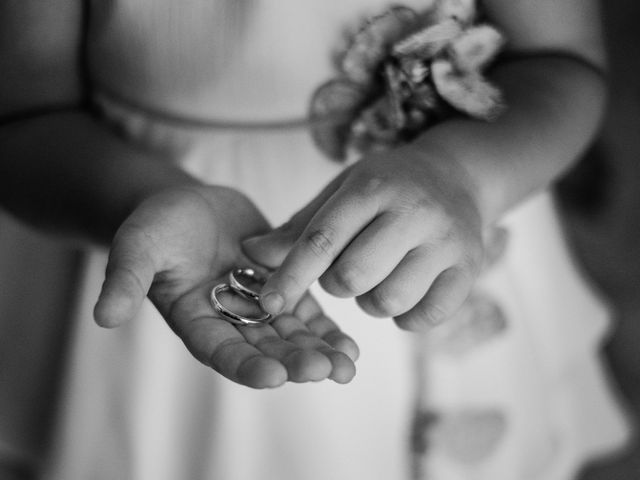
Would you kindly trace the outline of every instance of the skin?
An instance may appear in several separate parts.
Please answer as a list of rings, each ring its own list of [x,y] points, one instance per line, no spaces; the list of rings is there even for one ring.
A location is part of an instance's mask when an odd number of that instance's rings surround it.
[[[274,314],[293,305],[316,279],[326,291],[339,297],[355,297],[362,309],[373,316],[392,317],[402,329],[421,330],[444,321],[462,305],[479,273],[483,257],[482,231],[509,209],[548,185],[571,165],[595,135],[602,113],[605,97],[605,85],[598,70],[605,67],[596,2],[577,0],[486,0],[487,13],[506,34],[512,54],[518,59],[496,66],[491,78],[504,92],[508,106],[507,113],[491,124],[459,117],[429,129],[412,143],[386,153],[369,155],[340,174],[326,189],[279,228],[243,242],[245,253],[258,262],[278,268],[262,288],[262,308]]]
[[[329,378],[346,383],[354,376],[357,347],[304,292],[317,278],[331,294],[356,298],[363,309],[376,316],[394,316],[401,327],[415,330],[444,320],[462,303],[478,272],[483,254],[481,230],[530,194],[546,186],[573,162],[597,128],[604,99],[603,80],[584,64],[567,58],[539,57],[506,64],[494,70],[494,81],[504,89],[510,108],[507,114],[491,125],[458,118],[430,130],[412,144],[351,166],[283,227],[238,247],[241,241],[270,231],[258,209],[241,192],[204,184],[172,165],[122,141],[92,116],[83,101],[86,92],[79,65],[83,8],[81,0],[6,0],[0,3],[0,156],[0,201],[7,210],[38,227],[112,245],[103,288],[95,310],[96,322],[110,328],[133,319],[146,295],[195,357],[229,379],[255,388],[274,387],[288,381],[304,382]],[[596,66],[604,65],[594,0],[484,0],[490,18],[504,30],[515,53],[526,54],[553,51],[568,53]],[[262,307],[273,313],[286,312],[272,326],[255,329],[233,327],[214,313],[207,299],[211,287],[221,281],[232,266],[259,263],[279,268],[263,289],[282,297],[280,304],[267,294]],[[205,253],[198,245],[212,246]]]
[[[227,281],[227,273],[237,265],[255,265],[241,252],[240,239],[257,230],[263,231],[269,227],[261,214],[248,199],[234,190],[220,187],[190,186],[165,190],[144,200],[120,226],[113,240],[104,284],[94,312],[97,323],[107,327],[118,326],[136,315],[144,298],[148,296],[174,331],[196,358],[233,381],[256,388],[276,387],[288,380],[295,382],[317,381],[330,378],[340,383],[349,382],[355,373],[353,362],[358,354],[357,347],[323,312],[310,295],[306,294],[290,313],[281,315],[270,325],[255,327],[236,327],[212,312],[209,295],[214,286]],[[212,248],[203,249],[202,244]]]
[[[85,89],[79,67],[82,1],[59,0],[47,2],[14,0],[0,4],[0,70],[11,73],[0,77],[0,201],[10,212],[40,228],[111,245],[104,285],[95,308],[95,318],[100,326],[115,327],[134,318],[146,296],[152,301],[195,358],[231,380],[255,388],[277,387],[288,381],[305,382],[329,379],[345,384],[354,377],[358,347],[319,307],[309,294],[270,325],[256,328],[236,327],[220,317],[209,304],[209,292],[213,286],[225,280],[229,270],[237,265],[258,267],[241,252],[240,240],[270,229],[260,211],[239,191],[202,183],[163,159],[124,142],[91,114],[82,101]],[[42,32],[47,32],[47,42],[42,42]]]

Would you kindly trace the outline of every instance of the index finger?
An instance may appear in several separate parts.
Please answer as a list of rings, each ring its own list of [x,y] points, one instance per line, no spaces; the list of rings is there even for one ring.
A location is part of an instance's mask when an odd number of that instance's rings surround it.
[[[261,293],[261,306],[266,312],[276,315],[288,308],[293,308],[313,282],[317,280],[329,267],[342,251],[375,216],[379,211],[375,202],[367,201],[349,191],[343,186],[317,211],[293,246],[281,265],[266,282]]]
[[[150,246],[148,237],[142,229],[124,226],[120,228],[115,237],[111,247],[103,285],[97,302],[94,308],[94,316],[97,323],[105,327],[116,327],[133,318],[139,310],[151,286],[157,271],[157,261],[152,254],[153,250]]]

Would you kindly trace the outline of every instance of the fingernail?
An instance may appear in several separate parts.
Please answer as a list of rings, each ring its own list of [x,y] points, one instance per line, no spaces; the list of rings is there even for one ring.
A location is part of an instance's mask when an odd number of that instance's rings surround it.
[[[255,236],[247,238],[243,240],[242,241],[243,244],[251,243],[255,243],[255,242],[260,240],[263,236],[264,235],[258,235],[260,236]]]
[[[261,296],[260,301],[261,305],[265,311],[273,315],[277,315],[283,311],[285,304],[283,297],[279,293],[275,292],[270,292],[266,294]]]
[[[249,247],[258,243],[264,238],[264,235],[260,235],[258,236],[250,237],[246,239],[242,240],[241,245]]]
[[[425,323],[429,326],[433,327],[438,326],[443,323],[447,320],[447,316],[445,312],[439,309],[432,309],[427,311],[425,315]]]

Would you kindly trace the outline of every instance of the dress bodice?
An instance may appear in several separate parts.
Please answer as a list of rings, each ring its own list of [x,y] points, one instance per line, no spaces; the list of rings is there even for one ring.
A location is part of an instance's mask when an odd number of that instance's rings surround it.
[[[92,3],[88,51],[90,72],[96,86],[147,106],[194,118],[212,118],[239,121],[265,121],[304,117],[309,97],[319,83],[330,76],[332,68],[332,52],[340,43],[346,29],[355,27],[363,17],[383,11],[391,3],[386,0],[214,0],[99,0]],[[419,10],[433,3],[427,0],[410,0],[403,3]]]

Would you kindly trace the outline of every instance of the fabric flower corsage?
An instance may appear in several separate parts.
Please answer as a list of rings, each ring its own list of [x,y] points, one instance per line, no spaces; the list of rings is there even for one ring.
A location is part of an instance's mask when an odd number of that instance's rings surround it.
[[[504,45],[503,35],[492,26],[481,22],[474,0],[435,0],[432,7],[422,14],[403,6],[392,7],[382,14],[369,19],[349,39],[346,47],[335,56],[339,74],[318,88],[312,98],[310,108],[311,132],[316,145],[331,158],[343,161],[351,151],[359,153],[389,148],[408,141],[430,126],[457,112],[479,119],[490,121],[498,117],[505,107],[500,91],[485,78],[483,72]]]

